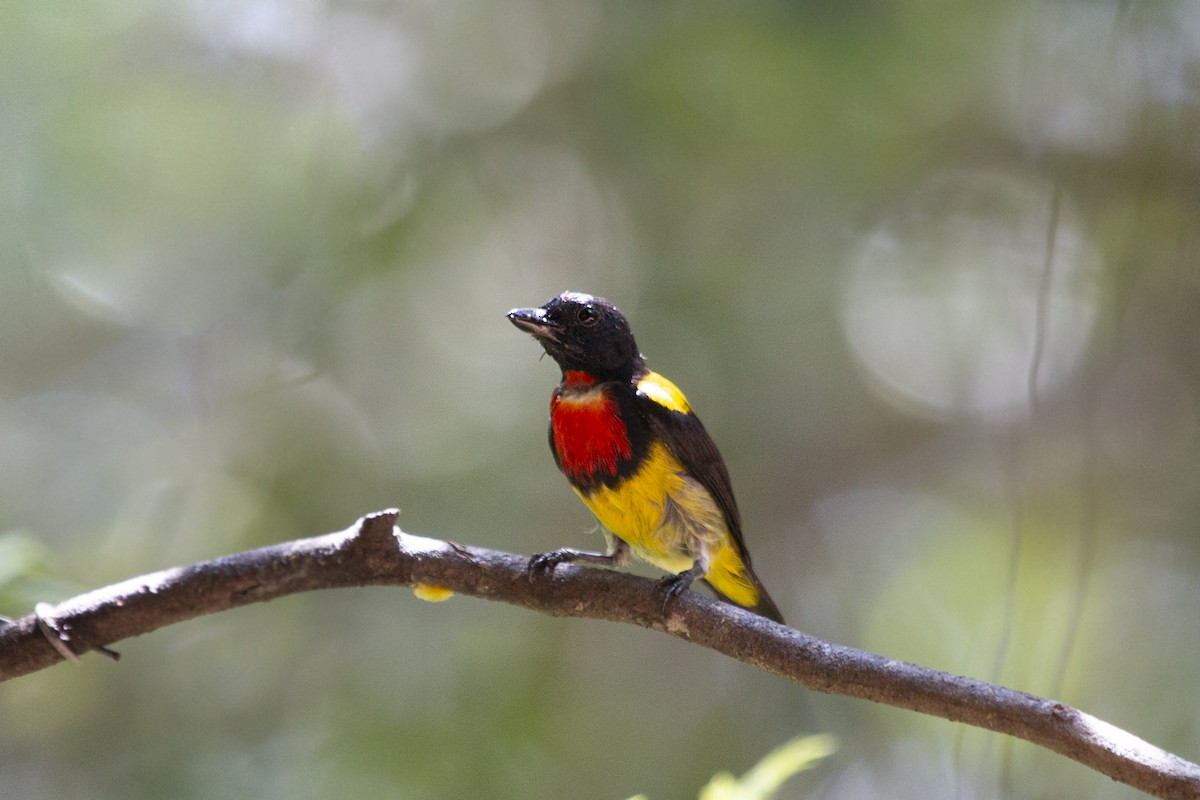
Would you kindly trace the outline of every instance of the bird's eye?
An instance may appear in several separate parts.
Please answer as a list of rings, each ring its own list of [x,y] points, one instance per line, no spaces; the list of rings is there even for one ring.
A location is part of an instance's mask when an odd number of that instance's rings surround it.
[[[599,318],[599,314],[593,306],[589,305],[585,305],[580,307],[577,313],[577,319],[580,324],[587,326],[595,324]]]

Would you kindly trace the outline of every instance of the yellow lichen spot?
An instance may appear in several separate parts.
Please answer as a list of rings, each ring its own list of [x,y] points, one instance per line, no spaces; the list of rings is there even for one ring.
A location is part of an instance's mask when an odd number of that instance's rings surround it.
[[[442,602],[454,595],[453,591],[439,585],[421,582],[417,582],[412,586],[415,596],[419,599],[432,603]]]
[[[690,413],[690,407],[683,392],[669,380],[657,372],[650,372],[637,383],[638,393],[669,409],[683,413]]]

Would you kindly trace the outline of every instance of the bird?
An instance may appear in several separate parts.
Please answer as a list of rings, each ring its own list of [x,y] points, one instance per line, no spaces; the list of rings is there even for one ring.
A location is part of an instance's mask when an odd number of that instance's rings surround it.
[[[608,300],[582,292],[565,291],[537,308],[512,308],[506,316],[519,329],[531,335],[561,368],[561,379],[550,399],[549,445],[556,465],[600,524],[609,545],[604,553],[562,548],[534,556],[529,564],[532,572],[551,572],[560,563],[579,562],[618,567],[627,564],[631,553],[669,574],[658,584],[666,606],[699,578],[721,599],[783,624],[781,612],[753,571],[728,470],[722,456],[683,392],[663,375],[649,369],[624,314]]]

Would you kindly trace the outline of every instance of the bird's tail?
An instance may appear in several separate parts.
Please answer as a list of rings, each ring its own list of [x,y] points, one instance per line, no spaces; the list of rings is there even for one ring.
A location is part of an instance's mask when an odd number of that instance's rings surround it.
[[[761,582],[751,569],[748,558],[738,553],[734,547],[726,546],[718,550],[705,577],[705,581],[721,599],[746,608],[762,616],[782,624],[786,624],[781,613]]]

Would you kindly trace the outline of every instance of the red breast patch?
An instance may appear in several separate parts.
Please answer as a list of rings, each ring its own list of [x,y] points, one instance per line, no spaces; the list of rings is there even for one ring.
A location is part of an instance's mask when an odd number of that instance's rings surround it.
[[[564,392],[561,388],[554,393],[551,403],[551,424],[556,452],[560,467],[571,479],[586,483],[599,474],[617,475],[619,461],[632,457],[632,452],[625,424],[620,415],[616,401],[603,390],[584,392]]]

